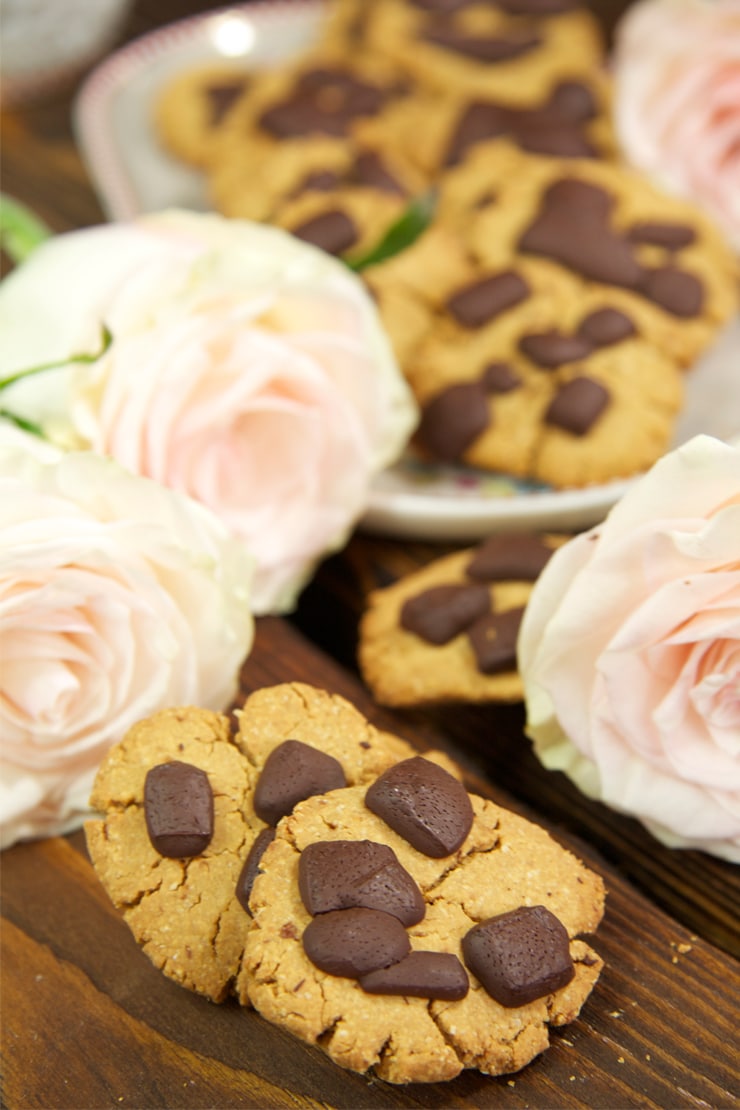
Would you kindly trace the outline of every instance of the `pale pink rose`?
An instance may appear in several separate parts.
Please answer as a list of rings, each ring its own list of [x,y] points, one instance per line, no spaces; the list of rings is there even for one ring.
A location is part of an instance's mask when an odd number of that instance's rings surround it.
[[[528,732],[544,765],[567,773],[585,793],[641,820],[660,840],[671,846],[696,848],[740,862],[740,449],[701,435],[666,456],[631,487],[601,525],[572,539],[554,554],[534,588],[523,619],[519,643],[519,666],[525,689]]]
[[[740,0],[641,0],[627,8],[616,29],[613,62],[615,85],[615,118],[618,136],[627,160],[673,191],[704,206],[740,249]]]
[[[73,233],[48,241],[0,287],[0,330],[8,332],[0,369],[12,369],[96,349],[103,320],[114,336],[108,352],[97,362],[64,374],[48,373],[22,382],[7,392],[7,406],[42,422],[48,432],[116,458],[134,473],[151,477],[208,505],[247,546],[257,564],[252,600],[255,613],[287,611],[321,557],[342,545],[364,511],[373,477],[401,453],[417,419],[415,403],[394,359],[375,307],[360,281],[341,262],[275,228],[208,215],[175,211],[146,217],[134,223]]]
[[[105,752],[134,722],[167,705],[197,704],[219,710],[226,708],[236,692],[239,669],[252,644],[253,624],[248,599],[252,562],[219,521],[203,507],[90,452],[57,453],[56,460],[30,436],[25,443],[0,424],[0,847],[22,838],[59,834],[79,825],[88,811],[87,803],[95,771]]]

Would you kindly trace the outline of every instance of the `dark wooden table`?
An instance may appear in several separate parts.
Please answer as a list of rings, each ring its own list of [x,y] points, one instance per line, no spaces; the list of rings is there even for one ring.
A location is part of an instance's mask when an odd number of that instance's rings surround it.
[[[446,549],[356,534],[345,551],[324,563],[291,619],[261,618],[255,646],[243,669],[242,692],[291,679],[307,681],[345,695],[374,721],[404,736],[420,748],[441,745],[464,764],[471,787],[541,822],[603,874],[609,891],[607,913],[596,942],[607,968],[577,1022],[554,1035],[550,1050],[520,1074],[494,1079],[469,1073],[446,1085],[394,1087],[343,1072],[323,1056],[232,1003],[217,1007],[183,990],[157,972],[141,953],[98,882],[87,858],[82,834],[17,846],[2,855],[2,1104],[11,1110],[116,1107],[589,1107],[731,1107],[738,1102],[738,957],[740,953],[740,881],[738,868],[699,853],[665,850],[637,824],[583,798],[562,776],[543,771],[524,736],[522,706],[387,713],[374,704],[359,679],[355,663],[357,622],[367,590],[426,562]],[[2,114],[2,189],[31,206],[56,232],[95,224],[104,218],[72,140],[70,120],[73,86],[45,103]],[[124,31],[123,40],[208,6],[191,0],[139,0]],[[607,25],[622,5],[615,2],[601,5]]]

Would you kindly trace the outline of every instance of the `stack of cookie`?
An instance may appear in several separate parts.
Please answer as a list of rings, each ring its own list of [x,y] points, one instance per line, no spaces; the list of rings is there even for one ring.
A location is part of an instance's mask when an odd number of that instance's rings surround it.
[[[85,827],[90,854],[101,881],[149,958],[171,979],[219,1003],[231,995],[310,1044],[319,1045],[338,1065],[395,1083],[443,1081],[470,1067],[491,1075],[519,1070],[548,1046],[548,1029],[574,1020],[599,976],[603,961],[581,936],[595,932],[604,911],[603,881],[535,825],[466,790],[453,763],[440,751],[420,756],[402,740],[376,729],[346,701],[310,686],[287,684],[257,691],[244,704],[235,736],[222,715],[191,707],[165,710],[133,727],[101,764],[91,801],[101,815]]]
[[[718,231],[695,207],[665,195],[617,160],[604,43],[595,16],[575,0],[334,0],[317,43],[282,65],[247,75],[206,69],[177,78],[163,90],[157,106],[157,128],[169,150],[204,169],[212,203],[224,215],[269,221],[357,266],[420,195],[437,197],[433,222],[412,246],[363,272],[423,413],[415,447],[427,458],[492,470],[561,489],[605,482],[645,470],[669,447],[683,400],[683,374],[737,310],[737,263]]]

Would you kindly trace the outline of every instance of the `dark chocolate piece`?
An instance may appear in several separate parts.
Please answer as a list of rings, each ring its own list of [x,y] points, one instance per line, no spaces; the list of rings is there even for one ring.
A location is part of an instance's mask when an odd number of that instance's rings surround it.
[[[487,920],[471,928],[462,940],[463,957],[468,968],[492,997],[505,1007],[521,1006],[564,987],[573,978],[575,971],[570,954],[568,933],[562,923],[543,905],[520,907]]]
[[[344,212],[340,210],[333,210],[312,218],[296,227],[291,229],[293,235],[316,246],[332,255],[339,255],[349,249],[357,242],[359,235],[357,228],[353,220]]]
[[[610,394],[602,384],[590,378],[583,376],[572,379],[560,387],[544,414],[544,422],[579,436],[588,432],[610,401]]]
[[[514,138],[519,146],[527,152],[562,158],[594,158],[598,151],[578,127],[567,121],[555,122],[533,118],[529,119],[525,117],[517,120],[513,129]]]
[[[362,989],[369,993],[407,996],[456,1001],[465,997],[469,989],[469,979],[461,961],[452,953],[414,950],[402,960],[386,968],[375,970],[361,977],[360,982]]]
[[[533,535],[503,534],[491,536],[476,548],[467,568],[468,576],[480,582],[492,582],[510,580],[535,581],[554,552],[538,537]]]
[[[146,774],[144,786],[144,811],[147,830],[152,845],[161,855],[171,858],[184,858],[200,855],[212,840],[214,823],[213,795],[207,774],[199,768],[183,761],[170,761],[151,768]]]
[[[421,921],[425,912],[425,903],[419,887],[408,872],[402,866],[390,846],[366,840],[360,841],[337,840],[310,843],[302,852],[299,863],[299,889],[306,909],[313,915],[351,907],[361,907],[381,910],[396,917],[407,927]]]
[[[659,246],[672,251],[680,250],[692,244],[696,238],[696,233],[694,229],[687,225],[654,221],[645,221],[633,225],[628,232],[628,237],[631,242]]]
[[[567,336],[553,329],[542,333],[524,335],[519,342],[519,348],[530,360],[540,367],[547,369],[553,369],[565,363],[579,360],[588,356],[593,350],[592,344],[586,337],[579,335]]]
[[[640,289],[646,297],[674,316],[685,318],[696,317],[701,312],[704,298],[704,290],[701,281],[692,274],[670,266],[646,271]]]
[[[291,198],[299,196],[308,191],[316,191],[327,192],[338,187],[342,180],[340,174],[331,170],[316,170],[309,173],[299,184],[290,195]]]
[[[544,16],[559,14],[576,9],[581,6],[579,0],[497,0],[497,6],[511,15]]]
[[[465,451],[490,424],[490,411],[485,388],[481,382],[469,382],[451,386],[439,393],[423,407],[417,434],[418,441],[432,456],[443,461],[453,462],[459,459]]]
[[[477,328],[524,300],[530,295],[529,286],[522,277],[513,271],[505,271],[471,283],[458,291],[448,299],[446,307],[458,323],[467,328]]]
[[[475,61],[488,64],[495,64],[512,60],[530,52],[542,45],[542,38],[538,33],[524,31],[511,33],[505,36],[477,36],[460,31],[451,26],[440,25],[423,33],[421,39],[443,49]]]
[[[595,346],[600,347],[612,345],[636,334],[636,329],[632,320],[623,311],[608,307],[593,311],[581,321],[578,330],[578,334],[583,336]]]
[[[403,959],[410,951],[409,937],[401,922],[394,916],[375,909],[351,908],[323,913],[314,918],[303,932],[303,946],[308,957],[317,967],[331,975],[358,978],[376,969],[386,967]]]
[[[220,124],[232,106],[246,89],[248,82],[244,79],[208,86],[205,90],[208,106],[209,126],[215,128]]]
[[[563,81],[556,86],[548,102],[548,107],[550,111],[557,114],[561,119],[573,122],[585,122],[595,117],[597,113],[597,105],[592,92],[587,86],[577,81]]]
[[[459,163],[470,147],[482,141],[507,133],[510,129],[510,114],[507,110],[495,103],[484,101],[473,101],[463,111],[451,136],[445,161],[446,165],[451,166]]]
[[[477,667],[480,672],[487,675],[495,674],[509,670],[516,670],[517,660],[517,640],[524,609],[520,607],[500,612],[492,613],[480,618],[468,628],[467,633],[476,658]]]
[[[464,630],[476,619],[490,610],[490,597],[488,589],[481,585],[450,584],[432,587],[406,600],[401,609],[400,626],[431,644],[440,645],[447,643]]]
[[[246,912],[251,915],[249,902],[255,878],[260,872],[260,861],[266,849],[275,837],[275,829],[268,826],[260,831],[252,845],[244,863],[236,884],[236,895],[237,899]]]
[[[513,391],[521,385],[521,379],[509,364],[502,362],[493,362],[486,366],[481,379],[484,388],[487,393],[505,393]]]
[[[417,850],[433,858],[440,858],[457,851],[467,837],[473,822],[473,811],[470,799],[463,785],[444,769],[422,757],[413,757],[395,765],[382,774],[368,789],[365,796],[365,805]]]
[[[276,747],[268,756],[258,780],[254,794],[254,810],[258,817],[269,825],[276,825],[280,818],[291,812],[294,806],[303,799],[346,786],[346,779],[340,763],[333,757],[300,741],[288,739]]]
[[[290,95],[265,110],[259,118],[259,125],[277,138],[296,137],[315,133],[341,137],[347,134],[353,121],[360,116],[371,116],[377,114],[389,96],[389,92],[367,82],[359,80],[351,73],[341,69],[317,68],[301,75]]]
[[[360,153],[356,158],[352,173],[352,179],[360,184],[375,188],[380,191],[402,196],[406,194],[406,190],[390,172],[377,152],[368,150]]]

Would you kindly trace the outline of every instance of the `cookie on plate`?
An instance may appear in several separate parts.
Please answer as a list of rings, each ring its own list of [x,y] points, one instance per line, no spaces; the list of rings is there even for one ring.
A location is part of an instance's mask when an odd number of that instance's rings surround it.
[[[198,167],[208,164],[218,134],[239,99],[249,86],[253,76],[243,63],[228,63],[224,61],[186,69],[167,79],[154,98],[153,121],[157,136],[166,150],[177,158]]]
[[[376,729],[344,699],[303,684],[292,683],[262,689],[249,697],[239,715],[238,734],[232,735],[226,716],[195,707],[166,709],[133,726],[102,762],[95,781],[90,804],[103,816],[86,822],[87,844],[96,873],[147,955],[170,979],[219,1003],[228,995],[240,967],[249,918],[237,895],[252,846],[296,800],[315,791],[369,781],[393,763],[412,754],[413,748],[398,738]]]
[[[249,902],[253,917],[238,985],[241,1000],[251,1002],[264,1017],[327,1053],[340,1066],[396,1083],[444,1081],[470,1067],[494,1075],[519,1070],[549,1045],[548,1028],[574,1020],[598,978],[603,961],[580,936],[594,932],[604,912],[603,881],[540,828],[488,801],[467,793],[459,782],[424,758],[415,757],[395,765],[370,785],[341,789],[302,802],[281,824],[260,859]]]
[[[517,668],[516,647],[520,620],[534,582],[554,551],[567,537],[529,534],[493,535],[479,545],[437,559],[391,585],[370,592],[360,624],[358,660],[364,680],[379,703],[399,708],[444,702],[477,703],[521,700],[522,687]]]

